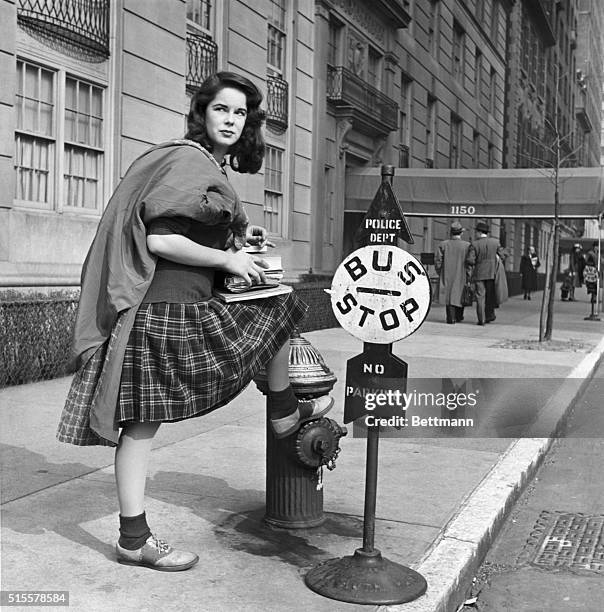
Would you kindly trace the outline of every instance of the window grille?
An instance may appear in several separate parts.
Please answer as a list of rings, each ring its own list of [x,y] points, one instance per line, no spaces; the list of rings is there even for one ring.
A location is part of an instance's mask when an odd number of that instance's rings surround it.
[[[275,131],[281,133],[287,129],[288,125],[288,82],[277,76],[268,76],[267,81],[267,111],[266,118],[267,126]]]
[[[109,0],[17,0],[17,18],[19,25],[35,36],[41,38],[45,41],[58,41],[70,47],[74,47],[84,52],[78,55],[84,59],[90,56],[105,58],[109,56]]]
[[[186,87],[188,92],[191,93],[199,87],[207,77],[215,73],[217,69],[217,45],[209,36],[196,34],[189,32],[186,37],[187,51],[187,66]]]

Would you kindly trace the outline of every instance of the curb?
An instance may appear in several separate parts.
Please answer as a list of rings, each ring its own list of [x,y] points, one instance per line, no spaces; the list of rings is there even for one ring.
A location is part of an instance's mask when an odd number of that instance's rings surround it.
[[[380,607],[376,609],[389,612],[455,612],[464,601],[470,583],[497,535],[509,512],[527,484],[533,477],[556,437],[564,427],[573,403],[581,394],[604,356],[604,338],[570,373],[555,396],[539,411],[537,421],[542,432],[545,425],[551,433],[547,438],[522,438],[514,441],[479,485],[467,496],[457,513],[448,523],[435,542],[419,561],[418,566],[413,568],[427,579],[428,589],[425,595],[414,601],[406,604]]]

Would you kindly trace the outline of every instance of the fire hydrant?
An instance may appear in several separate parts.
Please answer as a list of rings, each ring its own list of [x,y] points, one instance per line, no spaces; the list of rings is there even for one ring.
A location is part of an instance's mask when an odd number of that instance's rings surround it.
[[[334,469],[336,459],[340,451],[339,441],[348,431],[330,418],[322,417],[305,423],[297,433],[282,439],[276,439],[268,422],[269,415],[267,411],[266,498],[266,511],[264,519],[269,525],[290,529],[315,527],[323,523],[325,519],[323,512],[323,468]],[[294,329],[290,340],[289,373],[290,383],[298,398],[307,399],[324,395],[330,392],[336,382],[336,378],[314,347]],[[268,388],[266,374],[263,370],[255,379],[257,387],[266,395]]]

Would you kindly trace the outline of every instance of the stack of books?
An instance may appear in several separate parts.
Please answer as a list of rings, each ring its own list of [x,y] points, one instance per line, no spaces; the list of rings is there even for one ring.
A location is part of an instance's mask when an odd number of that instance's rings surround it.
[[[283,270],[280,256],[267,256],[261,255],[262,259],[269,264],[269,268],[263,270],[266,281],[265,283],[249,287],[241,277],[230,275],[225,276],[224,288],[234,293],[243,292],[250,290],[257,290],[257,288],[272,287],[279,285],[283,277]]]
[[[223,286],[214,289],[214,295],[225,302],[232,302],[249,300],[262,299],[278,295],[286,294],[292,292],[292,287],[280,283],[283,277],[283,272],[281,256],[265,256],[266,246],[263,250],[257,249],[253,248],[246,248],[246,251],[260,256],[265,262],[269,264],[269,268],[263,269],[266,282],[252,285],[247,285],[244,279],[238,276],[228,275],[225,276]]]

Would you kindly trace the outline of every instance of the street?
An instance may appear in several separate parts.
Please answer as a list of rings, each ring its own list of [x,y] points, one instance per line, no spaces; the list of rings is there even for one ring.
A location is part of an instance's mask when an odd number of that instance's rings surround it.
[[[604,594],[604,544],[602,540],[604,493],[602,470],[604,459],[604,413],[602,409],[604,386],[604,366],[601,362],[584,393],[576,403],[568,421],[564,437],[555,442],[536,475],[514,507],[478,573],[463,611],[498,612],[514,611],[539,612],[601,611]]]

